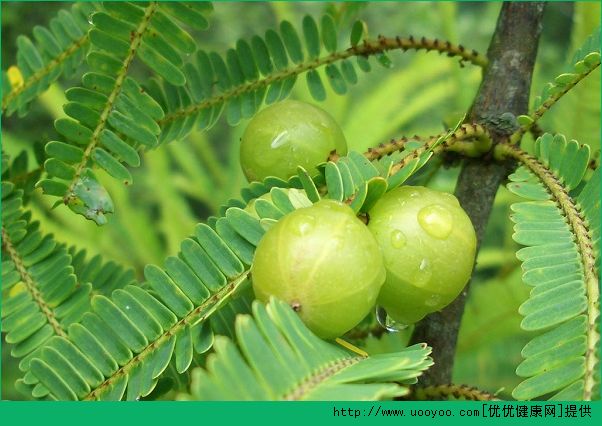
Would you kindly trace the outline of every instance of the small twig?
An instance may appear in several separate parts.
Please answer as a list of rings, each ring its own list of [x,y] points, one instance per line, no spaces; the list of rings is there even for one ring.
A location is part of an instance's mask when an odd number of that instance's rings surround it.
[[[544,114],[554,106],[559,99],[560,99],[588,75],[600,66],[600,59],[592,66],[586,71],[577,75],[572,82],[564,86],[562,90],[551,95],[532,113],[528,116],[533,120],[529,123],[522,126],[510,136],[510,142],[515,144],[519,142],[524,134],[531,129]]]
[[[463,385],[446,384],[444,385],[437,385],[422,387],[417,387],[411,388],[411,393],[403,398],[407,400],[447,400],[454,399],[474,401],[497,401],[501,400],[494,395],[488,392],[480,390],[474,387]]]

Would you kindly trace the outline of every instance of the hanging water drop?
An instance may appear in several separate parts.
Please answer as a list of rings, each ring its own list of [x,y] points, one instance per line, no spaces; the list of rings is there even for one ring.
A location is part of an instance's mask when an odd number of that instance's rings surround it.
[[[398,332],[405,329],[409,327],[409,325],[396,321],[389,316],[384,308],[380,306],[376,306],[376,318],[379,324],[389,332]]]

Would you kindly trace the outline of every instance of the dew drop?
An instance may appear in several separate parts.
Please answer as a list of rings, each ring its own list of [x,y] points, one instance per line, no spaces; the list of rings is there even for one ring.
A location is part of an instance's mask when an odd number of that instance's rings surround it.
[[[285,130],[278,134],[273,140],[270,145],[273,149],[279,148],[281,146],[285,144],[288,140],[287,136],[288,134],[289,133]]]
[[[422,228],[431,236],[438,239],[445,239],[450,235],[453,225],[453,219],[451,213],[444,207],[438,204],[434,204],[425,207],[420,210],[418,214],[418,221]]]
[[[336,237],[331,238],[332,250],[337,251],[343,248],[343,239]]]
[[[408,327],[408,325],[396,321],[389,317],[385,309],[380,306],[376,306],[376,318],[379,324],[389,332],[398,332]]]
[[[443,192],[442,193],[443,197],[447,199],[447,200],[455,205],[459,206],[459,202],[457,198],[453,195],[449,193]]]
[[[415,275],[414,285],[419,286],[423,286],[427,284],[430,280],[432,276],[432,271],[428,261],[425,257],[421,262],[419,266],[419,273]]]
[[[296,234],[300,236],[305,236],[313,230],[315,223],[315,219],[311,216],[303,215],[296,218],[293,224],[292,231]]]
[[[87,18],[88,23],[91,25],[93,25],[93,20],[92,18],[93,14],[89,14]]]
[[[399,230],[393,230],[391,233],[391,245],[395,248],[399,249],[402,248],[406,245],[407,241],[407,240],[403,232]]]
[[[434,307],[440,304],[440,302],[441,296],[437,294],[433,294],[425,300],[425,305],[430,308]]]

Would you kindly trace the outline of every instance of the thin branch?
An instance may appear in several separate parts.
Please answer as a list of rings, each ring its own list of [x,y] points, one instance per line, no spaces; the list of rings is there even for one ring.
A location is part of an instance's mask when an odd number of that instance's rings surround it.
[[[534,140],[535,140],[540,137],[545,133],[546,133],[541,127],[538,123],[533,123],[529,130]]]
[[[588,303],[587,308],[588,325],[587,337],[586,365],[584,391],[584,400],[591,400],[597,371],[596,362],[597,345],[600,339],[596,322],[599,315],[599,279],[596,268],[596,257],[594,251],[594,245],[585,220],[574,201],[555,175],[535,158],[514,145],[506,144],[501,144],[496,147],[496,154],[501,154],[519,161],[523,164],[541,180],[555,200],[558,206],[563,212],[575,236],[584,269],[584,273]]]
[[[417,50],[436,51],[452,56],[460,57],[462,61],[466,61],[481,67],[486,67],[488,63],[487,58],[472,49],[468,49],[461,45],[456,45],[449,42],[436,39],[408,37],[404,38],[399,37],[391,38],[381,36],[376,40],[366,40],[362,43],[351,47],[344,51],[336,52],[324,57],[300,64],[298,66],[281,71],[260,79],[235,86],[223,93],[205,100],[200,103],[191,105],[168,114],[158,122],[162,128],[171,121],[181,119],[217,105],[227,100],[258,89],[270,86],[272,84],[317,68],[355,56],[361,56],[365,57],[393,50]]]
[[[494,395],[488,392],[480,390],[474,387],[463,385],[445,384],[447,385],[438,385],[423,387],[416,387],[411,389],[411,394],[403,399],[420,400],[448,400],[452,398],[474,401],[499,401],[499,399]]]
[[[423,145],[412,152],[391,168],[389,175],[394,175],[406,166],[408,163],[417,158],[425,152],[431,149],[436,153],[446,150],[460,153],[470,157],[478,157],[489,151],[492,145],[492,141],[489,131],[484,126],[474,123],[472,124],[463,124],[440,144],[433,147],[441,138],[446,136],[450,132],[448,131],[432,137],[428,140]],[[390,155],[389,149],[384,149],[385,155]],[[372,155],[373,151],[369,151],[364,155]],[[476,140],[476,142],[466,142],[469,140]]]
[[[567,93],[581,81],[584,79],[600,66],[600,59],[594,64],[588,70],[582,73],[576,74],[574,79],[559,91],[551,95],[531,114],[528,116],[533,120],[528,124],[521,126],[515,133],[511,135],[510,140],[511,143],[518,143],[524,134],[531,129],[544,114],[548,111]]]
[[[397,139],[391,139],[389,142],[380,144],[376,147],[370,147],[363,155],[370,161],[381,159],[385,156],[389,156],[396,152],[403,151],[405,148],[407,143],[411,141],[418,141],[426,143],[429,141],[436,140],[439,136],[422,137],[417,135],[409,137],[403,136]]]

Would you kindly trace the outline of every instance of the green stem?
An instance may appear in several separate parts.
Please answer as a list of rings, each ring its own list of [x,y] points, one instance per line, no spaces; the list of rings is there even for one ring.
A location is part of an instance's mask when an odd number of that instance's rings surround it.
[[[576,75],[574,79],[568,84],[564,86],[562,90],[551,95],[531,114],[529,116],[533,121],[520,127],[515,133],[510,136],[510,142],[514,144],[518,143],[526,132],[530,130],[545,113],[560,99],[593,71],[600,66],[600,59],[586,71]]]
[[[489,393],[470,386],[462,385],[447,384],[445,385],[438,385],[423,387],[418,387],[413,390],[410,397],[415,400],[448,400],[452,397],[457,399],[461,399],[473,401],[500,401],[495,396]]]
[[[309,377],[297,386],[294,390],[290,392],[281,399],[286,400],[301,400],[307,394],[324,381],[341,371],[365,359],[361,357],[353,357],[351,358],[345,358],[335,361],[326,367],[316,372]]]
[[[489,131],[483,126],[479,124],[474,123],[470,124],[463,124],[453,133],[446,138],[442,143],[435,146],[436,142],[449,133],[445,131],[439,135],[431,137],[420,147],[413,151],[390,169],[390,175],[394,175],[402,169],[410,162],[430,149],[437,153],[443,151],[451,151],[459,153],[469,157],[478,157],[489,151],[492,145],[492,140]],[[395,150],[402,150],[406,143],[400,143],[399,140],[385,144],[382,149],[378,148],[370,150],[365,154],[369,159],[376,159],[394,152],[393,147],[399,147]],[[475,140],[475,142],[468,142],[468,140]]]
[[[597,347],[600,337],[596,323],[599,315],[599,281],[594,245],[585,220],[575,202],[554,174],[534,157],[523,151],[515,145],[507,144],[498,144],[495,149],[496,157],[508,157],[519,161],[540,179],[554,199],[566,218],[574,236],[580,253],[584,271],[588,304],[587,309],[588,327],[587,332],[586,369],[584,379],[584,400],[591,400],[597,372],[596,364],[597,360]]]

